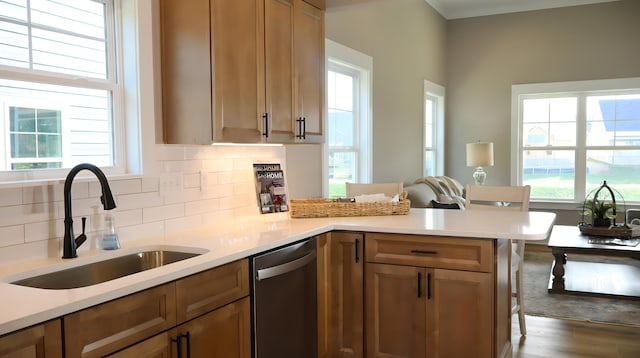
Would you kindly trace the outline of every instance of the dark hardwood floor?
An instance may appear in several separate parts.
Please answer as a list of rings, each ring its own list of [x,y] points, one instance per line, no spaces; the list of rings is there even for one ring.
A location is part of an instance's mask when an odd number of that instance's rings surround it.
[[[640,358],[640,327],[596,323],[531,316],[526,316],[527,337],[520,336],[517,316],[513,316],[512,327],[513,358],[520,358],[605,358]]]

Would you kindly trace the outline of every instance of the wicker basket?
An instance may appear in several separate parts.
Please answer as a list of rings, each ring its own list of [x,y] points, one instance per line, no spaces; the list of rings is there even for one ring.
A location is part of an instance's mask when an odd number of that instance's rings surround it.
[[[589,236],[593,236],[614,237],[622,239],[630,239],[640,237],[640,227],[636,227],[620,226],[610,228],[608,227],[594,227],[589,224],[580,224],[579,227],[581,234]]]
[[[366,203],[342,202],[335,200],[319,198],[315,199],[290,199],[290,212],[292,218],[308,218],[331,217],[368,216],[397,215],[405,215],[409,213],[410,205],[410,200],[407,199],[407,193],[403,192],[401,200],[397,203],[374,202]]]

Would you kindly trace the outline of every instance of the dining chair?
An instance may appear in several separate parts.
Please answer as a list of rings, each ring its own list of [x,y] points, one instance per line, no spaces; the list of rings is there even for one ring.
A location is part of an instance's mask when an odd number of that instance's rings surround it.
[[[354,183],[346,182],[345,184],[347,197],[353,197],[357,195],[383,194],[389,197],[393,197],[397,194],[403,194],[403,182],[393,183],[374,183],[370,184],[358,183]]]
[[[466,209],[471,210],[498,210],[529,211],[530,186],[500,186],[466,185]],[[519,324],[521,335],[526,335],[526,326],[524,312],[523,268],[524,264],[524,253],[525,243],[522,241],[517,241],[511,240],[511,270],[515,273],[516,285],[511,297],[515,298],[511,311],[512,315],[518,313]]]

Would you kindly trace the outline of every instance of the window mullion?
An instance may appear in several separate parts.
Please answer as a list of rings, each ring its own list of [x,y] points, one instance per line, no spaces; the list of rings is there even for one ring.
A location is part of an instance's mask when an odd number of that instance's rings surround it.
[[[582,94],[578,96],[578,101],[576,131],[575,171],[574,186],[575,191],[575,195],[574,199],[583,198],[585,197],[587,169],[586,170],[587,165],[586,161],[587,155],[586,153],[587,149],[586,141],[587,127],[587,106],[586,95]]]

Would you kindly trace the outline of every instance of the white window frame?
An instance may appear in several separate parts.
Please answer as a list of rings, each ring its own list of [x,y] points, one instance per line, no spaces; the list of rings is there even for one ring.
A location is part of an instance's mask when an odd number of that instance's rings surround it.
[[[526,84],[512,85],[511,122],[511,166],[510,180],[512,185],[522,185],[522,169],[523,159],[522,154],[524,150],[522,143],[522,101],[527,98],[546,97],[577,96],[579,102],[584,102],[585,97],[591,95],[616,94],[626,91],[640,91],[640,77],[632,78],[564,82]],[[575,180],[574,184],[575,196],[574,200],[545,200],[546,207],[554,207],[562,209],[576,209],[576,203],[581,203],[585,197],[585,186],[586,161],[585,154],[587,150],[586,139],[586,115],[580,103],[578,110],[576,142],[575,148],[576,154]],[[542,202],[544,201],[532,199],[532,202]]]
[[[427,107],[426,103],[428,99],[434,102],[434,107],[432,115],[434,119],[433,123],[432,136],[431,140],[433,144],[432,148],[426,146],[426,131],[423,127],[423,146],[422,173],[426,176],[427,169],[426,166],[426,151],[432,151],[435,153],[434,158],[434,165],[435,171],[434,175],[444,175],[444,148],[445,144],[444,129],[445,105],[445,88],[440,85],[424,79],[424,119],[423,126],[426,126],[427,112]]]
[[[359,89],[355,98],[353,99],[358,101],[357,108],[356,132],[357,148],[352,149],[358,153],[357,158],[357,181],[360,183],[370,183],[372,179],[372,107],[371,109],[373,59],[369,56],[328,39],[325,39],[325,48],[327,59],[327,72],[336,66],[349,69],[349,71],[356,73],[359,81],[357,85]],[[323,147],[323,195],[327,198],[329,194],[328,161],[329,153],[328,140],[325,140]],[[324,113],[328,113],[327,109]]]
[[[141,120],[139,110],[141,91],[140,76],[147,75],[139,73],[141,57],[151,57],[153,38],[141,32],[140,26],[153,27],[152,22],[153,11],[157,11],[153,5],[143,4],[136,0],[94,0],[107,4],[107,15],[113,13],[113,18],[107,18],[107,36],[114,40],[107,43],[107,53],[111,57],[108,61],[109,78],[104,80],[60,74],[46,74],[40,71],[29,70],[0,65],[0,77],[5,79],[34,82],[41,82],[66,86],[86,87],[80,84],[90,82],[93,88],[111,91],[112,110],[111,133],[113,140],[113,154],[114,166],[101,168],[108,175],[139,174],[142,170]],[[57,169],[14,171],[0,171],[0,186],[32,185],[66,177],[69,168]],[[126,54],[123,48],[127,48]]]

